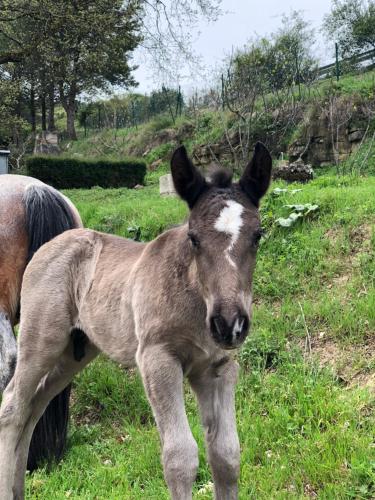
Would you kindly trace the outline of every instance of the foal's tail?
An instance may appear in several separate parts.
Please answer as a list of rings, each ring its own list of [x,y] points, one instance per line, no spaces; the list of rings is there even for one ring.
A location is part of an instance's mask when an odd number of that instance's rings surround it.
[[[45,243],[66,230],[82,226],[79,215],[74,206],[56,190],[46,185],[28,185],[23,198],[26,214],[26,225],[28,237],[28,261],[30,261],[36,251]],[[50,463],[60,460],[65,449],[69,416],[69,403],[71,384],[51,401],[35,428],[30,445],[28,460],[28,468],[31,472],[44,462]]]

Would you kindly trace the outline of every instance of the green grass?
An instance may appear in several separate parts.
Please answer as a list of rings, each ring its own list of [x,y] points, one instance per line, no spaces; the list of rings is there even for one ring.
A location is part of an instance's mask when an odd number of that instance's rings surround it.
[[[237,419],[242,450],[241,461],[240,499],[369,499],[375,497],[375,449],[374,445],[375,409],[374,379],[375,295],[375,178],[341,177],[326,174],[305,185],[288,186],[288,192],[278,196],[269,193],[262,207],[262,215],[267,234],[260,246],[254,283],[254,320],[251,334],[239,354],[241,373],[237,391]],[[159,457],[159,439],[139,377],[134,370],[128,373],[104,358],[98,358],[74,381],[74,401],[68,451],[62,463],[48,472],[42,469],[27,479],[27,494],[33,499],[168,499]],[[121,235],[150,240],[166,228],[183,220],[188,215],[184,204],[175,198],[160,198],[156,186],[152,184],[141,190],[72,190],[65,192],[78,207],[87,226]],[[200,465],[193,498],[211,499],[213,494],[202,492],[212,479],[204,455],[203,438],[194,398],[187,386],[186,401],[189,420],[200,449]],[[293,203],[317,203],[320,209],[291,228],[280,228],[275,221],[289,212],[285,205]],[[302,190],[292,195],[294,187]]]

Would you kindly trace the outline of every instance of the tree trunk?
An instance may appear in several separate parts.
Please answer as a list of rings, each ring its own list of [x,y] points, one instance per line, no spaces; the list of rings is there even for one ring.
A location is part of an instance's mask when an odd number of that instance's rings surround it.
[[[32,82],[30,92],[30,119],[31,123],[32,133],[35,133],[36,131],[36,120],[35,101],[35,95],[34,86]]]
[[[49,86],[48,95],[48,130],[53,132],[56,128],[55,123],[54,111],[55,113],[55,89],[53,81]]]
[[[69,102],[65,109],[67,116],[67,134],[69,139],[73,140],[77,140],[77,137],[75,127],[75,103],[73,99],[73,102]]]
[[[44,133],[47,129],[46,118],[46,97],[44,93],[40,96],[41,104],[41,122],[42,130]]]
[[[73,140],[77,140],[77,137],[75,127],[75,114],[76,110],[75,101],[77,90],[76,84],[73,82],[68,93],[69,94],[65,94],[62,82],[60,82],[59,87],[60,101],[66,113],[67,117],[67,135],[69,139]]]

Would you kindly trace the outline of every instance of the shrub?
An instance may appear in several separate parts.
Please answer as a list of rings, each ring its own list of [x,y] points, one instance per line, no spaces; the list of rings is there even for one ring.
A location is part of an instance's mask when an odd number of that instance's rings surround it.
[[[95,186],[99,186],[104,188],[115,187],[126,187],[131,188],[138,184],[142,184],[146,173],[146,164],[142,161],[132,159],[123,161],[93,160],[81,160],[69,158],[46,156],[32,156],[27,159],[27,174],[53,186],[58,189],[73,188],[89,188]]]

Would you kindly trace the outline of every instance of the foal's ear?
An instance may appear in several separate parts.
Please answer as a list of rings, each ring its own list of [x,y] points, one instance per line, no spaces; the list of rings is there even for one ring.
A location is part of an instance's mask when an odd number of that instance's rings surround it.
[[[204,178],[189,159],[185,147],[181,145],[174,153],[171,160],[171,169],[173,181],[176,190],[180,197],[188,203],[191,210],[198,198],[207,187],[207,184]]]
[[[260,141],[255,146],[253,157],[245,169],[239,183],[241,187],[256,206],[259,206],[259,201],[266,192],[269,186],[271,178],[272,162],[271,156],[268,150]]]

